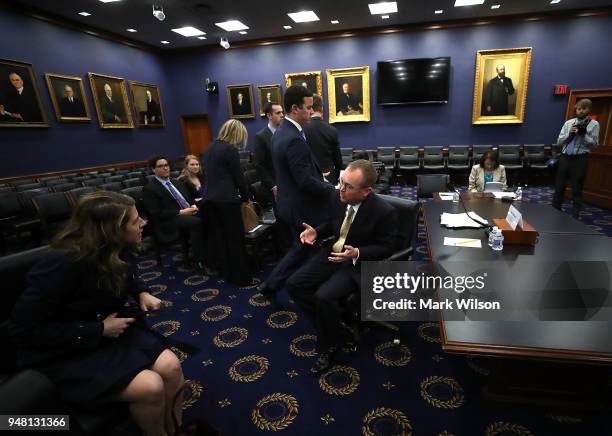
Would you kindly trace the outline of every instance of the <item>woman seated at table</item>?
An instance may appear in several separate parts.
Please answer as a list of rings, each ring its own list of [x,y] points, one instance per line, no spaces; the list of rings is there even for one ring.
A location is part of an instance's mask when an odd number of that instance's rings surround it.
[[[135,273],[134,257],[129,252],[141,242],[144,221],[140,218],[131,197],[119,193],[100,191],[82,197],[70,221],[55,239],[46,258],[33,268],[28,277],[28,286],[13,309],[9,323],[10,334],[16,344],[19,367],[36,369],[47,376],[54,384],[61,399],[74,407],[93,410],[112,402],[126,402],[134,419],[146,434],[163,436],[175,432],[174,421],[181,422],[182,401],[175,401],[184,382],[180,363],[161,335],[149,329],[142,318],[142,312],[159,309],[161,301],[138,286]],[[128,310],[124,305],[130,296],[138,302],[138,308]]]
[[[199,159],[194,155],[186,155],[184,162],[185,165],[181,173],[177,180],[181,180],[186,188],[197,202],[203,197],[205,180],[203,176]]]
[[[499,163],[497,153],[492,150],[488,150],[483,155],[480,161],[480,163],[473,166],[469,178],[469,184],[468,188],[470,192],[484,192],[486,183],[491,182],[501,182],[503,185],[503,190],[505,190],[507,186],[506,181],[506,174],[504,166]]]

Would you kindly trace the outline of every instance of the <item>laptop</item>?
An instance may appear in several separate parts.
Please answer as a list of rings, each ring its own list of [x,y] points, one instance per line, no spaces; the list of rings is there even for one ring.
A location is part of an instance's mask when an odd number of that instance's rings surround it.
[[[502,182],[485,182],[484,192],[498,192],[503,191],[503,186],[504,186]]]

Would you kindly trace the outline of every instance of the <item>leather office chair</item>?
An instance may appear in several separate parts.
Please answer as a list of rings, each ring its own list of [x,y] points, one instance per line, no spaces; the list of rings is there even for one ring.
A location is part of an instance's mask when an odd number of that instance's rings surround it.
[[[71,190],[67,192],[68,197],[71,204],[74,207],[78,204],[80,197],[86,194],[97,191],[95,187],[79,187],[81,188],[76,188]]]
[[[127,180],[128,179],[138,178],[142,179],[144,177],[144,173],[141,171],[132,171],[125,174]]]
[[[39,179],[39,183],[43,184],[47,187],[52,188],[55,186],[71,182],[70,180],[61,178],[57,177],[59,178],[47,179],[45,180]]]
[[[122,182],[125,178],[126,177],[122,174],[115,174],[115,175],[105,178],[105,183]]]
[[[39,228],[41,224],[39,219],[28,211],[22,200],[22,193],[12,191],[6,193],[0,194],[0,250],[3,256],[7,251],[7,237],[15,237],[18,249],[23,248],[24,236],[28,232],[40,242]]]
[[[342,164],[344,168],[353,160],[353,148],[349,148],[345,147],[346,148],[340,148],[341,156],[342,160]]]
[[[41,188],[44,187],[44,184],[36,182],[32,183],[22,184],[15,184],[13,185],[16,191],[19,192],[28,190]]]
[[[63,177],[61,176],[48,176],[44,177],[41,177],[36,180],[40,183],[42,183],[48,186],[49,184],[49,182],[55,182],[53,181],[63,180]],[[66,181],[65,179],[64,182]]]
[[[106,179],[106,178],[111,176],[114,174],[110,172],[100,172],[102,173],[91,172],[91,174],[94,174],[96,178]]]
[[[537,172],[544,173],[549,170],[548,161],[550,156],[547,156],[544,144],[524,144],[524,157],[527,170],[527,183],[532,185],[532,180],[534,180]]]
[[[72,208],[65,192],[55,192],[53,193],[44,194],[34,197],[32,200],[42,224],[43,232],[47,239],[51,239],[63,226],[70,217],[72,212]]]
[[[474,165],[480,163],[480,160],[482,156],[485,152],[493,149],[493,145],[476,145],[472,146],[472,160]]]
[[[445,163],[443,153],[443,146],[424,146],[423,163],[423,168],[430,171],[440,171],[445,169]]]
[[[98,187],[103,184],[105,183],[103,178],[94,178],[92,179],[87,179],[82,182],[82,185],[86,187]]]
[[[36,183],[38,183],[36,179],[30,179],[21,179],[16,181],[10,182],[11,187],[12,185],[16,191],[18,186]]]
[[[137,177],[135,178],[130,178],[123,180],[123,186],[127,188],[132,187],[139,186],[143,186],[144,183],[142,178],[141,177]]]
[[[54,186],[53,189],[54,192],[65,192],[82,186],[78,183],[72,182],[67,182],[69,183],[64,183]]]
[[[108,191],[119,192],[122,188],[123,190],[123,184],[120,182],[112,182],[108,183],[105,183],[99,186],[99,189]]]
[[[457,171],[466,171],[470,169],[469,146],[465,145],[449,145],[448,150],[447,169]]]
[[[417,176],[417,199],[432,198],[434,192],[443,192],[448,191],[448,187],[450,182],[450,178],[448,174],[426,174]]]
[[[524,166],[524,161],[520,154],[520,145],[500,145],[498,148],[498,156],[500,164],[504,165],[508,176],[512,176],[512,178],[518,180],[519,184],[522,179]],[[518,174],[518,177],[514,177],[514,174]]]

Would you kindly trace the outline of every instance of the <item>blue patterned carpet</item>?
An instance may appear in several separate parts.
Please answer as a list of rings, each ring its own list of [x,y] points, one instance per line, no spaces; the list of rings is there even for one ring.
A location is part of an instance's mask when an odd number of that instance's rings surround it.
[[[444,436],[507,435],[610,435],[610,412],[598,415],[581,415],[559,411],[514,408],[483,402],[481,392],[489,373],[487,361],[442,353],[437,323],[405,323],[402,327],[402,345],[394,346],[391,332],[377,329],[368,330],[358,353],[340,355],[336,366],[320,377],[311,376],[308,370],[314,360],[314,343],[313,328],[298,307],[282,292],[279,299],[285,310],[274,311],[254,288],[236,288],[212,277],[202,276],[179,266],[181,256],[170,253],[163,258],[163,269],[149,256],[141,257],[139,264],[142,277],[164,302],[163,310],[147,318],[153,328],[171,337],[199,348],[196,355],[174,349],[181,359],[186,377],[199,383],[188,396],[185,406],[186,419],[206,418],[225,435],[256,435],[276,431],[289,435],[423,435]],[[581,218],[589,225],[608,235],[612,236],[612,212],[588,206]],[[552,193],[549,188],[528,188],[525,201],[550,202]],[[423,259],[426,252],[424,229],[420,227],[416,259]],[[415,195],[412,187],[394,187],[391,194],[410,198]],[[262,277],[271,269],[268,264],[262,272]]]

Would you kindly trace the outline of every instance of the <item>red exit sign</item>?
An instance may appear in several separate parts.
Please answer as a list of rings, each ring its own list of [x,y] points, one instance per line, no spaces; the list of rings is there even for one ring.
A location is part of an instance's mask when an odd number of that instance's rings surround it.
[[[557,95],[564,95],[568,93],[568,85],[556,85],[554,89],[554,94]]]

